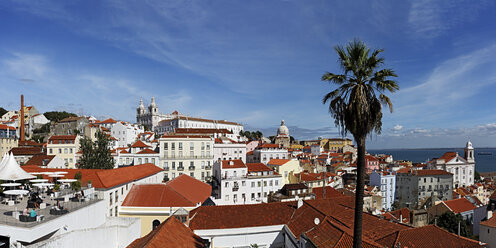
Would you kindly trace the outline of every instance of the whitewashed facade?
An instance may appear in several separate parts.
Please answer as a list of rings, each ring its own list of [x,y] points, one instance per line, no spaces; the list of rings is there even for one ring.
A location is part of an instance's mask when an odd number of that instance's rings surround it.
[[[216,139],[216,140],[213,146],[214,160],[214,161],[240,159],[245,163],[246,163],[246,143],[243,143],[233,142],[229,140],[223,139]]]
[[[214,139],[208,136],[197,136],[175,135],[168,135],[160,137],[159,141],[160,153],[160,165],[164,170],[166,178],[173,179],[179,175],[186,174],[198,180],[205,182],[211,181],[212,173],[213,157],[214,159],[213,149]]]
[[[111,136],[117,139],[117,147],[127,147],[135,142],[139,134],[144,132],[144,130],[142,126],[130,124],[131,123],[119,122],[118,122],[112,126],[110,130],[111,130]]]
[[[392,206],[395,200],[396,180],[396,176],[394,173],[386,172],[379,172],[375,171],[370,174],[370,185],[376,186],[381,191],[382,201],[382,210],[387,211],[392,211]]]

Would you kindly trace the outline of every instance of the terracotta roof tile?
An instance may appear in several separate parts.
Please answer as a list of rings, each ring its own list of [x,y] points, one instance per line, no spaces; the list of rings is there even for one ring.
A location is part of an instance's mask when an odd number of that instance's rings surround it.
[[[211,194],[212,188],[209,184],[207,184],[187,175],[184,174],[168,182],[167,185],[174,190],[182,195],[189,200],[194,203],[204,202]]]
[[[13,147],[9,152],[16,156],[25,155],[30,155],[43,154],[43,152],[42,147]]]
[[[44,172],[65,171],[69,173],[65,175],[65,178],[74,178],[74,176],[77,172],[81,172],[83,185],[87,185],[89,179],[90,181],[91,179],[93,187],[98,188],[111,188],[126,183],[144,178],[153,175],[162,171],[162,169],[152,164],[143,164],[139,165],[106,170],[102,169],[71,169],[49,168],[43,168],[36,166],[21,166],[27,172]]]
[[[237,228],[246,227],[266,226],[271,225],[282,225],[287,223],[291,217],[296,207],[296,202],[278,202],[276,203],[270,203],[243,205],[213,206],[202,206],[190,212],[190,228],[194,230],[211,229]]]
[[[12,130],[16,130],[16,128],[14,127],[3,124],[0,124],[0,130],[7,130],[5,129]]]
[[[396,211],[387,212],[381,215],[387,220],[389,220],[400,221],[400,217],[402,219],[402,223],[410,223],[410,210],[407,208],[401,208],[403,209],[394,210]]]
[[[147,148],[142,150],[138,152],[136,153],[138,154],[159,154],[153,150]]]
[[[257,172],[270,171],[274,171],[266,165],[262,163],[247,163],[246,166],[248,168],[248,172]]]
[[[35,155],[29,160],[24,164],[27,166],[31,165],[40,166],[45,166],[56,156],[54,155],[50,155],[38,154],[36,155]]]
[[[147,235],[132,242],[127,248],[159,248],[163,247],[192,248],[203,248],[207,242],[200,237],[193,233],[193,231],[178,220],[174,217],[170,217],[148,234]]]
[[[267,143],[263,144],[257,147],[257,149],[266,148],[280,148],[279,144],[270,144]]]
[[[457,199],[449,200],[443,202],[444,204],[456,214],[461,213],[472,210],[476,208],[477,207],[470,202],[470,201],[465,198],[461,198]]]
[[[54,135],[49,138],[49,141],[56,140],[75,140],[77,136],[78,135]]]
[[[426,248],[449,247],[479,248],[485,245],[480,245],[478,241],[473,240],[460,236],[458,236],[433,225],[429,225],[427,226],[402,230],[376,240],[376,242],[388,247],[398,247],[402,248],[419,247]]]
[[[494,216],[490,219],[482,222],[479,224],[486,226],[496,228],[496,215]]]
[[[132,147],[130,148],[141,148],[152,147],[148,145],[147,145],[140,140],[138,140],[130,146]]]
[[[271,159],[268,163],[268,164],[273,165],[278,165],[280,166],[286,164],[286,163],[292,161],[289,159]]]
[[[223,160],[222,163],[222,169],[229,169],[242,168],[246,168],[246,166],[243,162],[243,161],[238,159],[236,160]]]
[[[326,200],[328,198],[339,197],[344,196],[342,193],[333,188],[329,186],[326,186],[325,189],[325,196]],[[314,187],[313,189],[312,187],[312,191],[315,195],[316,199],[323,199],[323,187]]]

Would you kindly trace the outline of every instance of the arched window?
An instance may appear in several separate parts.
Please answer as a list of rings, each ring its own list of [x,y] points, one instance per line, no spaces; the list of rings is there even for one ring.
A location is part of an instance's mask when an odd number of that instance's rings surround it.
[[[152,230],[156,228],[156,227],[160,225],[160,221],[156,219],[152,222]]]

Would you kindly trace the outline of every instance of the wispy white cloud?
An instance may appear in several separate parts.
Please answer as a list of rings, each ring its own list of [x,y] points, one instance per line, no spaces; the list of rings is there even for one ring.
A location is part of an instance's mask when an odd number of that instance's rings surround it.
[[[412,1],[408,17],[408,21],[414,33],[419,36],[426,38],[434,38],[444,34],[449,30],[464,23],[468,23],[474,21],[480,11],[492,6],[494,3],[490,1],[479,1],[475,3],[469,0],[461,0],[457,1],[445,0],[419,0],[417,1]]]
[[[43,79],[47,72],[47,60],[44,56],[37,54],[33,54],[19,53],[17,52],[12,54],[12,57],[2,59],[2,63],[11,74],[16,77],[19,81],[24,82],[31,83]]]

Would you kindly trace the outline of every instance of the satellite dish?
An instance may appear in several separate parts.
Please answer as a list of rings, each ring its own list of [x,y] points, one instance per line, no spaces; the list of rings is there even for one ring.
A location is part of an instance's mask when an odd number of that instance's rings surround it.
[[[315,218],[314,221],[315,225],[319,225],[320,221],[319,218]]]

